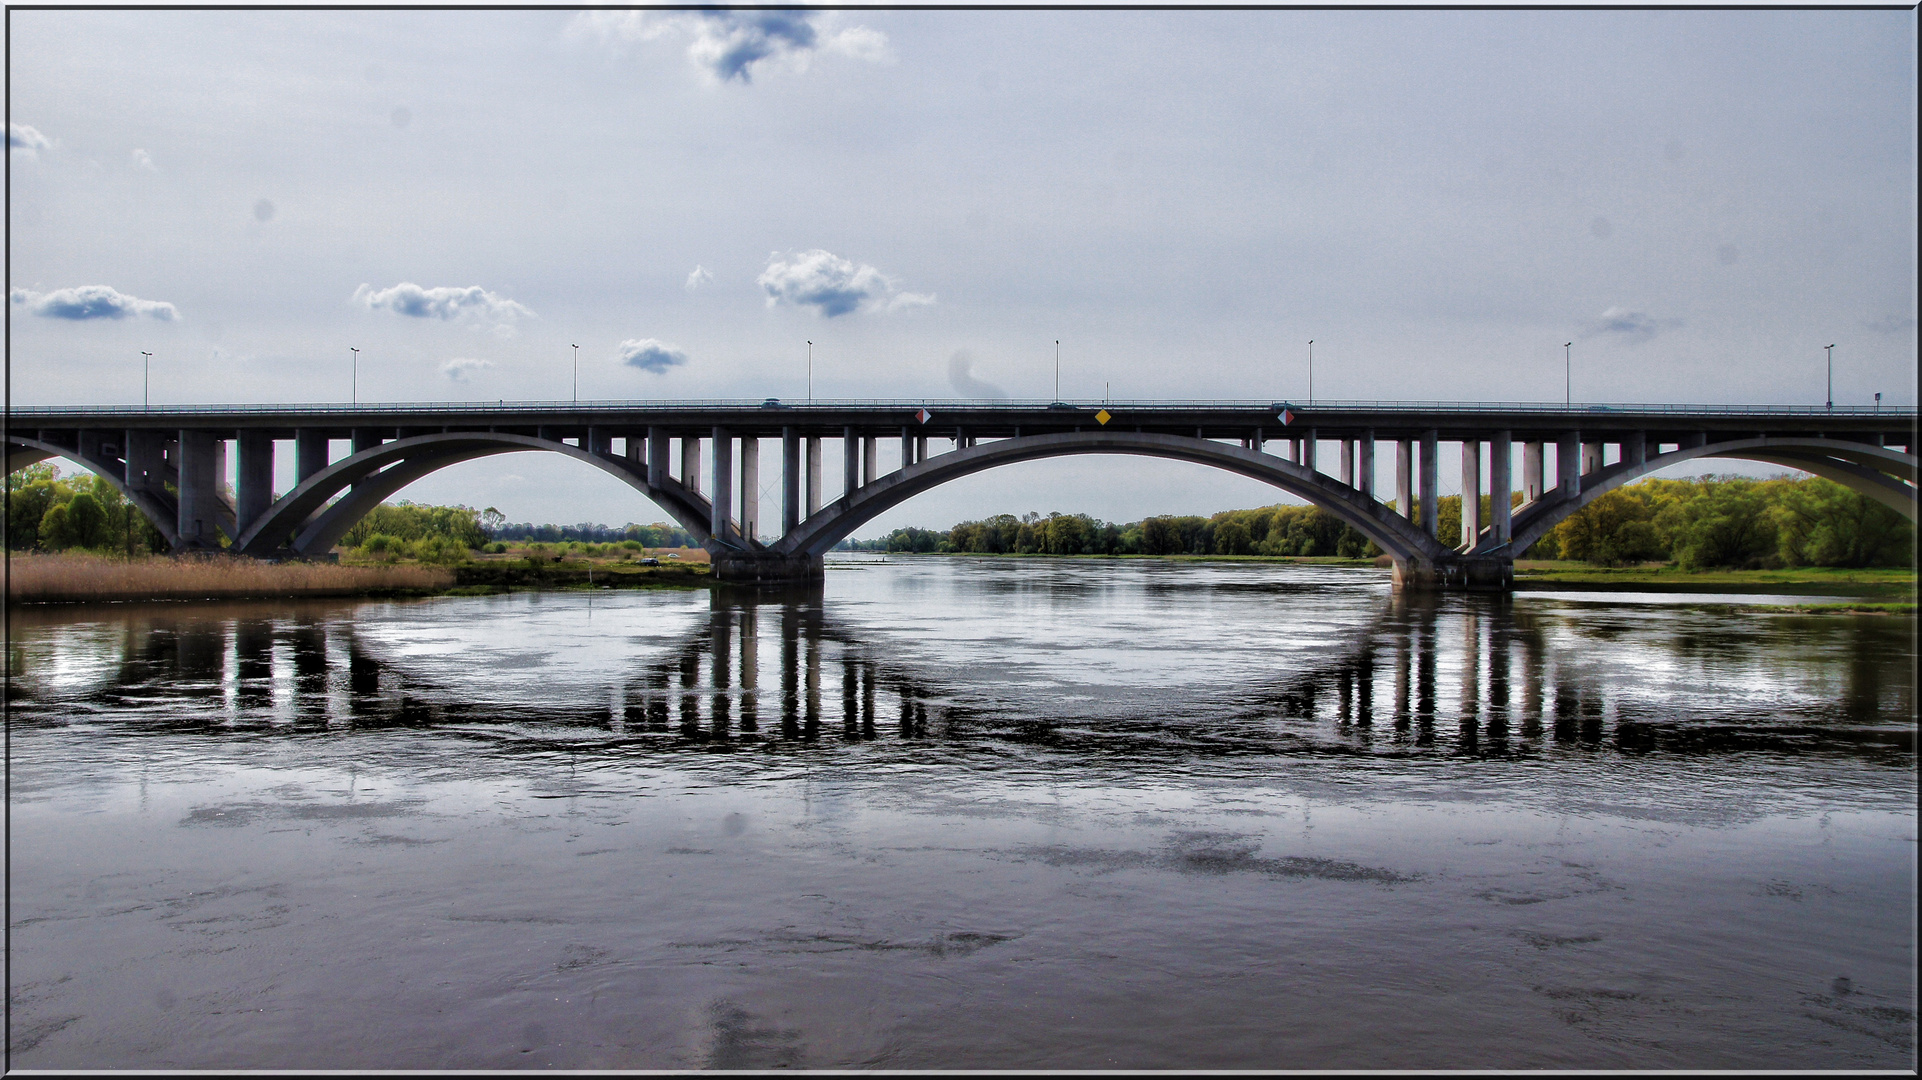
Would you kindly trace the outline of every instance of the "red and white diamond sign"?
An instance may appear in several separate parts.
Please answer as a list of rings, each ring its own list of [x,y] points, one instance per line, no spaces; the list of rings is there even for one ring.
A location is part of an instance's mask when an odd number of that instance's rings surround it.
[[[1284,409],[1278,417],[1284,426],[1291,424],[1295,417],[1295,415],[1291,409]]]
[[[931,418],[931,413],[924,408],[916,412],[915,416],[919,423],[926,424]]]

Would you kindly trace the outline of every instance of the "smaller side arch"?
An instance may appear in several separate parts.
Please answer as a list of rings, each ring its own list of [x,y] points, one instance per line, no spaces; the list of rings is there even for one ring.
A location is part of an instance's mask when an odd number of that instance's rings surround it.
[[[96,473],[108,482],[132,505],[138,510],[171,546],[178,546],[177,510],[164,496],[151,491],[131,488],[126,484],[123,471],[115,467],[118,463],[91,460],[73,449],[17,434],[10,434],[6,454],[6,469],[8,474],[38,462],[55,458],[62,458]]]
[[[610,473],[665,509],[690,535],[707,540],[709,502],[671,479],[659,489],[647,485],[645,469],[636,469],[626,459],[606,456],[554,441],[501,432],[456,432],[415,436],[383,443],[326,466],[279,500],[241,533],[234,546],[238,553],[260,556],[289,552],[310,558],[331,548],[360,518],[405,486],[440,469],[469,460],[510,452],[547,451],[573,457]]]
[[[1509,550],[1523,553],[1551,529],[1604,494],[1660,470],[1694,459],[1710,457],[1750,460],[1781,465],[1822,476],[1895,509],[1913,522],[1917,520],[1917,456],[1885,448],[1818,438],[1758,437],[1680,449],[1646,459],[1639,467],[1622,461],[1583,478],[1581,494],[1571,500],[1556,490],[1516,510]],[[1497,553],[1486,541],[1474,553]]]

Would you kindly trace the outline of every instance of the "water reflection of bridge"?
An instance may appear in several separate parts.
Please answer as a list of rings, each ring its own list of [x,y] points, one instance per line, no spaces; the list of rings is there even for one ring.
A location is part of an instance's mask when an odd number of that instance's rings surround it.
[[[818,590],[788,597],[716,592],[706,615],[673,644],[570,699],[556,692],[501,696],[483,674],[455,682],[391,654],[356,630],[349,605],[319,603],[257,608],[155,607],[117,617],[119,640],[94,639],[92,675],[34,678],[35,663],[16,654],[13,671],[30,673],[15,693],[24,718],[77,708],[122,724],[198,732],[456,727],[478,732],[539,725],[544,739],[649,740],[705,749],[822,739],[967,738],[1152,750],[1524,754],[1546,749],[1832,745],[1838,740],[1912,749],[1913,733],[1887,724],[1914,709],[1914,678],[1881,639],[1842,642],[1852,658],[1826,703],[1765,714],[1707,703],[1690,716],[1670,688],[1652,695],[1648,678],[1629,679],[1557,634],[1608,635],[1600,615],[1573,616],[1510,598],[1399,594],[1385,599],[1376,618],[1347,642],[1330,642],[1325,661],[1213,697],[1213,716],[1149,710],[1133,715],[1071,717],[994,705],[992,686],[929,667],[825,614]],[[1900,631],[1890,621],[1825,622],[1860,636]],[[1677,651],[1717,648],[1713,632],[1679,636]]]

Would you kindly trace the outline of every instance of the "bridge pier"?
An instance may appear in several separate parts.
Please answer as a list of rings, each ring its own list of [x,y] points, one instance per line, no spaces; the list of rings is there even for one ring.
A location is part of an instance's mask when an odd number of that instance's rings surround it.
[[[1438,592],[1508,592],[1513,590],[1513,560],[1506,556],[1484,555],[1457,555],[1433,560],[1396,560],[1393,564],[1393,584],[1397,592],[1427,593]]]
[[[714,580],[732,584],[749,585],[789,585],[821,581],[824,576],[824,562],[822,556],[803,553],[790,554],[766,550],[727,548],[710,542],[709,549]]]

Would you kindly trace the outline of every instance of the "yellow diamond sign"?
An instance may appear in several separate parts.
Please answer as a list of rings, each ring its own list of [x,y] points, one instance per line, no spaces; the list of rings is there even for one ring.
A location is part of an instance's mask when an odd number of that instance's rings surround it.
[[[1100,424],[1105,425],[1112,419],[1112,415],[1104,408],[1095,414],[1095,418]]]

